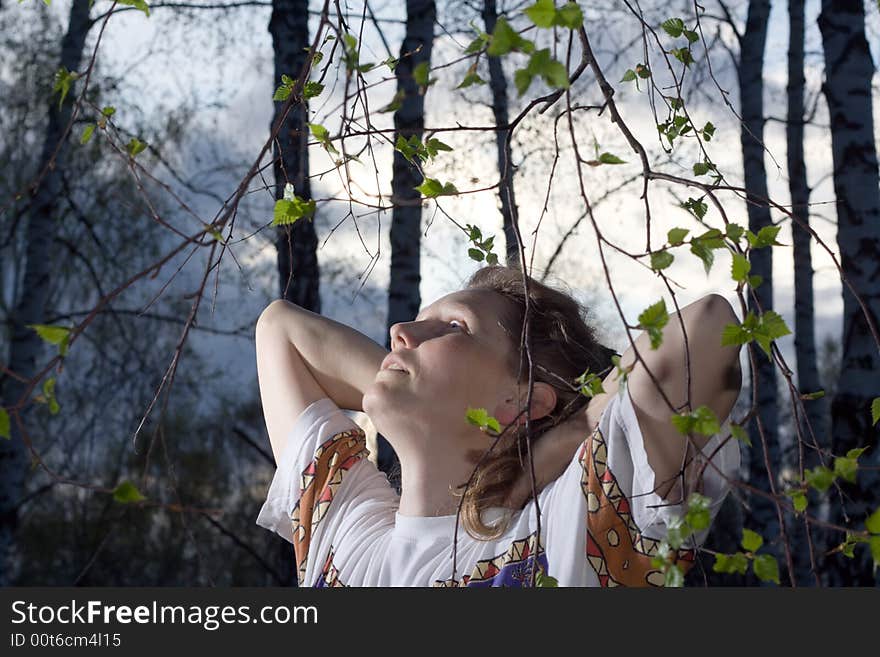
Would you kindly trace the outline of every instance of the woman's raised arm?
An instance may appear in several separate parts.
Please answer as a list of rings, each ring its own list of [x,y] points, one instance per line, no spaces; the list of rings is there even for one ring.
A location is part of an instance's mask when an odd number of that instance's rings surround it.
[[[259,387],[267,428],[276,462],[280,459],[288,433],[303,410],[316,400],[327,397],[342,409],[362,410],[363,393],[372,382],[387,352],[384,348],[353,328],[304,309],[288,301],[280,299],[271,303],[261,314],[257,322],[255,333]]]

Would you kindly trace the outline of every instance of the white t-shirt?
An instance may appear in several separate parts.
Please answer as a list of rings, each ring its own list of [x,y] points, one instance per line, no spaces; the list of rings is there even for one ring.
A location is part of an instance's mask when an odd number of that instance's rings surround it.
[[[596,430],[582,442],[563,474],[539,493],[542,539],[538,545],[534,500],[518,513],[493,507],[484,512],[483,520],[490,523],[505,513],[513,513],[506,533],[496,540],[475,540],[459,524],[456,563],[453,573],[453,542],[457,516],[415,517],[398,514],[399,498],[384,474],[367,458],[364,432],[327,397],[310,404],[295,422],[256,523],[294,544],[300,586],[528,586],[535,565],[565,586],[663,585],[663,574],[650,566],[670,518],[683,515],[682,505],[671,505],[652,492],[655,482],[630,396],[625,389],[607,403]],[[710,512],[713,518],[730,487],[724,478],[735,479],[740,463],[739,443],[729,438],[728,419],[702,451],[713,458],[704,470],[701,493],[711,499]],[[686,568],[694,561],[694,549],[681,549],[678,563]],[[700,545],[709,531],[704,529],[689,546]]]

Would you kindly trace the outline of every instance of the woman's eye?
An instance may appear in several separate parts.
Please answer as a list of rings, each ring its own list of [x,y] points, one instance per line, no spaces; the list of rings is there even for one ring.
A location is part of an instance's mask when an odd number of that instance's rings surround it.
[[[463,323],[458,320],[450,320],[448,323],[451,325],[455,325],[459,328],[464,329],[465,327]]]

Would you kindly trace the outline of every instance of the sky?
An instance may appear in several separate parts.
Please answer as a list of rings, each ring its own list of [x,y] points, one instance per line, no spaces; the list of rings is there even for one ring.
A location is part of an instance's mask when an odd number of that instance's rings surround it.
[[[193,132],[179,152],[167,155],[194,181],[225,198],[231,193],[268,136],[274,85],[268,6],[238,11],[230,22],[202,12],[198,21],[183,25],[167,10],[156,8],[150,18],[131,10],[111,19],[98,52],[103,71],[124,79],[118,104],[120,122],[126,121],[125,103],[135,102],[143,116],[160,116],[195,98],[201,105]],[[315,222],[319,238],[324,314],[356,326],[376,341],[385,341],[385,297],[382,292],[388,281],[390,213],[365,215],[357,220],[369,254],[350,220],[332,230],[348,211],[345,202],[322,202]],[[227,257],[222,266],[217,296],[203,301],[199,323],[225,328],[252,326],[262,308],[278,294],[272,231],[263,227],[271,220],[272,190],[260,190],[257,179],[239,215],[232,246],[243,270]],[[535,262],[539,270],[582,210],[570,149],[563,150],[544,219],[540,218],[550,170],[553,114],[526,120],[515,144],[516,188],[523,238],[528,240],[541,219]],[[621,349],[623,334],[597,259],[595,236],[585,221],[554,271],[553,284],[564,285],[588,305],[607,343]],[[465,235],[430,204],[424,213],[421,296],[423,306],[456,288],[480,265],[468,259]],[[617,82],[639,55],[638,48],[614,58],[635,33],[635,24],[610,1],[622,18],[595,30],[594,47],[612,84],[623,118],[643,142],[656,152],[657,135],[645,94]],[[191,344],[214,368],[203,403],[210,404],[258,393],[252,340],[195,333]],[[487,185],[497,179],[494,144],[465,131],[440,136],[455,150],[425,168],[431,176],[454,181],[461,191]],[[605,114],[579,113],[575,127],[582,147],[588,148],[594,135],[603,149],[619,154],[628,164],[590,168],[584,178],[593,203],[605,190],[639,171],[639,164]],[[427,94],[427,126],[488,125],[492,119],[488,106],[469,103],[486,91],[449,92],[464,75],[465,63],[437,71],[438,82]],[[738,124],[707,81],[701,91],[689,106],[699,125],[710,120],[718,129],[708,151],[732,183],[742,183]],[[824,127],[807,128],[806,157],[815,215],[812,226],[836,252],[830,144]],[[644,251],[646,234],[640,182],[596,206],[595,215],[606,237],[628,250]],[[712,291],[734,300],[729,254],[720,252],[709,276],[686,250],[679,250],[668,274],[677,284],[682,305]],[[765,112],[772,116],[785,116],[787,27],[786,4],[774,2],[765,62]],[[609,254],[609,268],[626,317],[635,324],[637,313],[666,293],[660,279],[628,259]],[[818,336],[839,336],[840,284],[828,254],[813,245]],[[496,194],[491,191],[442,200],[441,207],[461,223],[477,223],[485,235],[496,234],[497,253],[503,253],[503,232]],[[784,125],[769,120],[765,136],[770,197],[788,204]],[[662,188],[652,186],[652,244],[659,245],[672,226],[699,228]],[[351,181],[362,195],[390,191],[391,150],[376,150],[379,179],[371,166],[351,165]],[[774,264],[775,308],[793,325],[792,266],[788,248],[779,248]],[[808,89],[815,92],[822,78],[821,43],[815,21],[819,0],[807,2]],[[315,118],[334,133],[339,126],[338,87],[310,105]],[[205,268],[205,255],[198,254],[167,289],[170,296],[190,292]],[[727,53],[720,47],[710,55],[720,83],[737,106],[736,83]],[[458,37],[458,46],[438,28],[433,60],[437,65],[456,59],[467,37]],[[311,182],[315,198],[340,196],[340,178],[334,173]],[[366,30],[360,61],[381,60],[387,56],[374,31]],[[218,209],[216,200],[180,191],[204,220],[211,221]],[[581,103],[595,102],[599,97],[593,79],[587,75],[575,87]],[[393,82],[374,87],[369,96],[373,109],[386,104],[394,93]],[[379,17],[403,19],[402,2],[374,3]],[[731,197],[726,205],[734,221],[747,225],[744,203]],[[877,5],[866,2],[869,35],[880,32]],[[715,33],[717,5],[705,3],[704,31]],[[395,55],[400,45],[400,25],[386,24],[386,37]],[[146,296],[167,281],[175,266],[137,292]],[[329,163],[318,148],[311,149],[313,174]],[[368,270],[377,248],[381,255],[361,293],[359,274]],[[790,364],[794,363],[791,336],[780,342]],[[376,125],[391,126],[391,114],[372,115]],[[49,11],[66,13],[70,3],[56,0]],[[790,227],[785,223],[779,241],[791,245]],[[688,176],[683,167],[670,165],[661,170]],[[676,3],[642,3],[646,11],[657,4],[667,11]],[[367,75],[370,82],[388,75],[388,69]],[[878,61],[880,39],[872,39],[874,62]],[[449,25],[456,16],[441,11],[440,20]],[[821,101],[817,122],[828,120]],[[34,7],[12,8],[26,17]],[[191,231],[194,218],[179,221]],[[342,4],[359,12],[359,2]],[[237,241],[262,228],[255,237]],[[735,15],[744,16],[744,2]],[[720,32],[730,42],[729,29]]]

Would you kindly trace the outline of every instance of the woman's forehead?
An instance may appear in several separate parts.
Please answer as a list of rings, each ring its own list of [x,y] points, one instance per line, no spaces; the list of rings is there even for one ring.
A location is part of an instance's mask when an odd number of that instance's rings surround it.
[[[423,315],[430,310],[463,310],[471,314],[482,323],[495,325],[495,320],[501,319],[503,314],[507,309],[504,297],[495,291],[487,289],[470,288],[451,293],[441,297],[419,312],[419,316]]]

